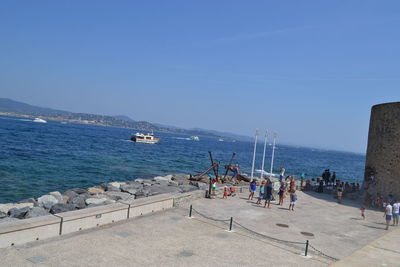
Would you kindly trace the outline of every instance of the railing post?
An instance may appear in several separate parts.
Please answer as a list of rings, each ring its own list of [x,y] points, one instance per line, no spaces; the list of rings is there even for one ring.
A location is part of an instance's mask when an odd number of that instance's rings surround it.
[[[308,253],[309,240],[306,240],[305,254],[306,257]]]
[[[189,217],[192,217],[192,205],[190,205]]]
[[[229,231],[232,231],[233,217],[232,218],[231,216],[230,221]]]

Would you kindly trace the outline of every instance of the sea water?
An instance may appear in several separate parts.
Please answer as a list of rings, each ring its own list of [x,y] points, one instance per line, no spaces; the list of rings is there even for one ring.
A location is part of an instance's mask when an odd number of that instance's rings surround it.
[[[63,191],[76,187],[88,187],[106,182],[131,180],[137,178],[149,178],[155,176],[176,173],[197,174],[211,165],[208,151],[212,151],[214,160],[220,161],[220,173],[224,174],[225,170],[223,166],[228,164],[233,152],[237,154],[233,162],[239,164],[242,172],[250,174],[253,154],[253,142],[218,141],[218,138],[200,137],[200,141],[188,141],[189,136],[171,133],[155,133],[156,137],[161,137],[161,142],[155,145],[135,143],[129,140],[136,130],[71,123],[64,124],[54,120],[47,123],[36,123],[30,119],[4,116],[0,116],[0,203],[13,202],[30,197],[37,197],[52,191]],[[362,182],[365,159],[365,155],[342,152],[280,145],[278,140],[274,163],[274,173],[278,172],[281,166],[285,167],[288,174],[299,175],[304,172],[307,178],[319,177],[326,168],[335,171],[338,179],[351,182]],[[256,169],[261,169],[263,146],[260,142],[257,148]],[[271,159],[272,146],[267,146],[265,170],[269,171]]]

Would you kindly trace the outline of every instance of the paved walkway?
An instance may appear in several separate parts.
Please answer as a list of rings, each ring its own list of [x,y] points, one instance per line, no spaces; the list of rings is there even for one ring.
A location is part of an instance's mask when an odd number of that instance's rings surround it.
[[[327,266],[334,262],[328,258],[320,256],[310,247],[311,259],[300,256],[304,249],[303,245],[287,244],[273,241],[250,233],[234,224],[234,232],[227,232],[230,223],[214,221],[204,218],[194,212],[192,219],[187,218],[188,206],[134,219],[95,229],[42,241],[27,245],[0,250],[1,266],[177,266],[267,266]],[[383,223],[382,213],[369,210],[365,221],[359,219],[359,208],[353,203],[349,202],[338,206],[328,195],[321,199],[299,192],[298,204],[294,212],[287,210],[288,202],[282,207],[272,204],[270,209],[265,209],[246,199],[246,193],[227,199],[200,199],[192,203],[195,210],[217,219],[228,219],[232,216],[236,222],[265,235],[281,239],[302,242],[308,239],[314,247],[335,258],[343,258],[386,233]],[[302,235],[301,231],[311,233],[313,237]],[[281,227],[276,224],[285,224],[289,227]]]

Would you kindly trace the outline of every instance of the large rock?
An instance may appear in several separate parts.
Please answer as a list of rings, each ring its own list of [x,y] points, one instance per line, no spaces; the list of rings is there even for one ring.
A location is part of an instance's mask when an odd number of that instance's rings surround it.
[[[8,216],[11,217],[21,219],[23,219],[28,212],[29,211],[29,207],[25,207],[21,208],[13,208],[8,211]]]
[[[66,191],[65,191],[63,195],[68,197],[69,199],[69,201],[74,198],[78,196],[79,196],[79,194],[72,190],[68,190]]]
[[[51,195],[55,197],[57,199],[58,203],[64,203],[64,200],[60,192],[56,191],[52,192],[50,192],[49,195]]]
[[[88,193],[93,194],[101,194],[105,192],[105,190],[103,188],[99,187],[91,187],[87,189]]]
[[[107,200],[107,198],[87,198],[89,199],[85,199],[87,200],[85,201],[89,208],[90,205],[94,206],[92,205],[100,205],[104,204]]]
[[[82,209],[86,207],[85,198],[81,195],[79,195],[74,198],[69,200],[68,204],[72,204],[73,205],[78,209]]]
[[[197,190],[199,189],[195,186],[191,185],[181,185],[180,187],[179,185],[180,192],[184,193],[186,192],[195,191],[193,190]]]
[[[171,181],[172,177],[172,175],[168,175],[166,176],[158,176],[153,178],[153,181],[167,181],[167,182]]]
[[[111,199],[116,201],[121,200],[127,200],[131,199],[131,194],[122,192],[117,192],[109,191],[104,194],[109,197]]]
[[[33,203],[34,207],[38,206],[38,205],[37,201],[33,198],[27,198],[29,199],[25,199],[18,202],[19,203]]]
[[[135,197],[136,198],[141,198],[146,197],[150,195],[150,187],[145,187],[147,188],[144,188],[136,192]]]
[[[50,210],[50,213],[55,214],[70,211],[75,210],[75,205],[71,204],[58,203],[54,205],[53,205]]]
[[[78,194],[82,194],[87,193],[87,190],[82,188],[74,188],[69,190],[73,191]]]
[[[180,192],[180,187],[167,186],[159,185],[156,184],[148,188],[150,190],[149,195],[155,195],[169,193],[176,193]]]
[[[30,209],[29,210],[25,216],[25,218],[30,218],[42,216],[48,215],[50,213],[47,210],[41,207],[34,207]]]
[[[54,196],[50,195],[44,195],[38,198],[38,204],[41,208],[42,207],[46,209],[49,209],[54,205],[58,203],[58,201]]]
[[[122,192],[129,193],[131,195],[135,195],[139,190],[140,192],[140,189],[130,188],[124,188],[123,190],[121,189]]]
[[[6,204],[0,204],[0,212],[2,212],[7,213],[10,209],[15,208],[19,209],[20,208],[27,207],[31,208],[35,205],[32,203],[8,203]]]
[[[208,184],[201,182],[195,181],[191,181],[190,184],[197,187],[198,189],[203,190],[208,190],[209,188],[209,184]]]
[[[105,190],[107,191],[120,192],[121,190],[120,191],[120,186],[117,187],[113,185],[111,183],[107,184],[107,185]]]
[[[4,218],[8,216],[7,213],[0,211],[0,219]]]
[[[122,187],[120,186],[127,183],[124,182],[112,182],[107,184],[118,188]]]

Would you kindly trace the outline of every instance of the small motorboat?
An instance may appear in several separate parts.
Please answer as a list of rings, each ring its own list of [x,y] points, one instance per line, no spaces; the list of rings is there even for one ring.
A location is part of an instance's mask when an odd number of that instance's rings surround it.
[[[36,118],[32,121],[34,122],[41,123],[47,123],[47,121],[40,118]]]
[[[144,134],[142,133],[137,133],[131,137],[131,140],[138,143],[156,144],[157,143],[160,141],[160,138],[155,138],[153,132],[151,133]]]
[[[219,142],[223,142],[225,140],[221,138],[218,139]]]
[[[199,137],[197,136],[192,136],[191,135],[190,140],[195,141],[200,141]]]

